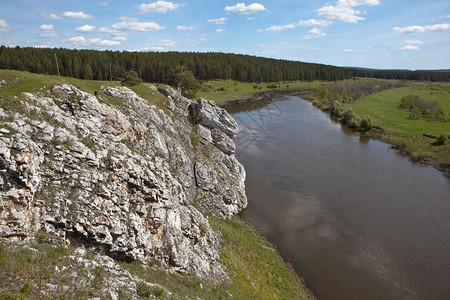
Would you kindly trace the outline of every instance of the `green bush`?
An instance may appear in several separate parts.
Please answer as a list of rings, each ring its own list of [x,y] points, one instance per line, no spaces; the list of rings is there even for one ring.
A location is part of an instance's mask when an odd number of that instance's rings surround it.
[[[371,130],[373,126],[372,123],[372,122],[369,116],[364,116],[360,123],[360,127],[362,131],[367,131]]]
[[[143,82],[142,79],[140,79],[136,71],[130,70],[124,74],[124,78],[121,82],[121,85],[128,86],[133,86],[141,84]]]
[[[446,143],[447,139],[448,139],[447,134],[441,133],[443,134],[440,134],[437,138],[436,144],[439,145],[444,145]]]

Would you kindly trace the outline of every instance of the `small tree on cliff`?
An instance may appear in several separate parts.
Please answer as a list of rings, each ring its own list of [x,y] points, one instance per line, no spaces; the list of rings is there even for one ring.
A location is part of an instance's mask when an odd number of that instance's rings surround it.
[[[196,94],[200,88],[200,83],[196,79],[192,71],[188,70],[182,66],[176,66],[172,71],[169,77],[169,83],[176,88],[179,89],[183,96],[189,98],[193,98]]]
[[[121,82],[121,85],[128,86],[132,86],[141,84],[143,82],[142,79],[139,78],[138,74],[134,70],[130,70],[124,74],[124,78]]]

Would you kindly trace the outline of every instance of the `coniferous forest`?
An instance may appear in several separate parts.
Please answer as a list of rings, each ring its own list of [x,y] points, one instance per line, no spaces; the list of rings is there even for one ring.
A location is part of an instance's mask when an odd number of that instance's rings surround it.
[[[98,80],[121,80],[126,71],[132,70],[136,71],[141,79],[147,82],[167,83],[173,69],[178,66],[191,70],[196,78],[200,80],[223,79],[231,79],[248,82],[269,82],[302,80],[306,81],[321,80],[327,81],[348,79],[354,77],[368,77],[388,79],[422,80],[433,81],[449,81],[450,71],[373,70],[369,69],[336,67],[327,65],[258,57],[246,55],[219,53],[178,52],[131,52],[84,50],[77,50],[58,48],[5,47],[0,46],[0,69],[6,69],[19,70],[45,74],[67,76],[83,79]]]

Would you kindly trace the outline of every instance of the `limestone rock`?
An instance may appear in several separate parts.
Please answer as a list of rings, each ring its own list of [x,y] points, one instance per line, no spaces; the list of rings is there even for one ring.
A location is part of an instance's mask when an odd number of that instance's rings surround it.
[[[5,121],[0,134],[0,238],[22,240],[32,238],[37,230],[43,230],[56,241],[82,248],[89,248],[103,255],[122,260],[160,261],[162,265],[177,271],[193,274],[210,281],[224,280],[228,278],[219,258],[222,236],[211,228],[207,218],[192,205],[196,202],[205,210],[219,217],[228,218],[240,212],[247,204],[245,193],[245,170],[234,156],[235,146],[232,139],[237,133],[237,124],[227,112],[204,99],[194,102],[184,97],[177,91],[169,87],[163,90],[149,89],[151,93],[161,93],[167,96],[166,107],[159,108],[126,87],[102,87],[101,93],[89,94],[69,84],[54,86],[51,93],[24,93],[23,108],[34,113],[28,115],[2,109],[0,114]],[[189,116],[194,108],[200,118],[202,125],[193,125]],[[108,97],[118,98],[111,102]]]

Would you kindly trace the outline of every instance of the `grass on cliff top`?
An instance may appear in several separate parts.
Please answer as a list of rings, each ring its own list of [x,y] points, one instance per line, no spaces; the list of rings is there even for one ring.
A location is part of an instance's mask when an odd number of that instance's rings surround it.
[[[411,154],[413,159],[436,159],[443,164],[450,164],[450,144],[449,140],[444,146],[437,146],[434,139],[422,136],[425,134],[433,136],[438,136],[441,134],[450,134],[450,121],[438,121],[423,117],[418,120],[414,120],[410,118],[410,111],[399,107],[400,102],[402,97],[412,94],[431,102],[437,102],[442,109],[450,116],[450,84],[446,83],[430,83],[391,89],[378,93],[371,94],[358,103],[349,105],[352,110],[360,116],[368,115],[372,120],[373,124],[384,129],[384,137],[396,144],[406,144]]]
[[[44,92],[51,89],[53,86],[63,84],[69,84],[75,86],[82,91],[94,94],[95,91],[99,92],[103,97],[105,99],[111,100],[112,102],[106,104],[117,104],[107,95],[101,92],[101,86],[103,85],[115,87],[116,86],[120,86],[120,81],[102,81],[86,80],[60,76],[39,74],[21,71],[9,70],[0,69],[0,80],[4,80],[8,83],[4,86],[0,87],[0,98],[11,98],[16,96],[20,99],[22,91],[31,93],[38,92]],[[157,84],[151,84],[145,83],[141,85],[130,87],[136,94],[145,99],[151,104],[161,107],[166,98],[162,95],[158,93],[154,93],[149,87],[149,85],[160,86]]]

